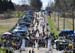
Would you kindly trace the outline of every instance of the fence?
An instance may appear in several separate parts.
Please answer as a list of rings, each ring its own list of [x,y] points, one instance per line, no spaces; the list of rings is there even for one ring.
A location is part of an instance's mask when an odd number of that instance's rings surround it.
[[[61,15],[58,15],[58,13],[57,12],[54,12],[51,14],[51,19],[54,21],[54,20],[57,28],[57,29],[59,29],[60,32],[61,30],[70,29],[70,30],[73,30],[73,25],[75,25],[75,21],[74,21],[74,23],[73,23],[73,18],[72,17],[62,17]],[[75,19],[74,20],[75,20]],[[74,29],[75,29],[75,28]]]

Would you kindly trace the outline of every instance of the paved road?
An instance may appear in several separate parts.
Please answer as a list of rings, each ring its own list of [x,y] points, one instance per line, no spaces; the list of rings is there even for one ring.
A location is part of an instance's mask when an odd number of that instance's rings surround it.
[[[63,51],[58,51],[55,49],[53,49],[53,53],[63,53]]]

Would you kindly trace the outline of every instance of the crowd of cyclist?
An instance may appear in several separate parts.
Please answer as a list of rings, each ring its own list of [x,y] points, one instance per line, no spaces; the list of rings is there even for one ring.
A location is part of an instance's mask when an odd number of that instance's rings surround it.
[[[32,36],[34,39],[40,39],[38,38],[43,39],[45,37],[46,40],[48,37],[48,33],[49,31],[47,27],[46,26],[48,26],[48,24],[47,22],[45,27],[45,25],[44,23],[41,24],[39,23],[39,19],[37,19],[41,16],[42,18],[43,14],[41,12],[39,16],[39,14],[35,13],[31,15],[33,18],[32,23],[31,21],[30,25],[25,25],[29,27],[26,28],[28,28],[28,32],[26,33],[19,34],[22,36],[16,36],[18,35],[12,32],[6,32],[9,34],[3,34],[1,37],[0,43],[0,47],[3,47],[13,49],[20,49],[22,43],[22,39],[23,37],[28,38],[25,36],[28,36],[31,40]],[[40,25],[42,29],[42,30],[38,28],[39,26]],[[37,37],[36,35],[38,32],[39,36]],[[36,24],[36,29],[34,28],[35,26]],[[18,22],[17,25],[19,24]],[[46,31],[45,29],[46,28]],[[29,30],[30,29],[32,30]],[[40,32],[41,31],[43,32]],[[43,40],[42,41],[43,43]],[[39,43],[40,43],[40,42],[39,41]]]

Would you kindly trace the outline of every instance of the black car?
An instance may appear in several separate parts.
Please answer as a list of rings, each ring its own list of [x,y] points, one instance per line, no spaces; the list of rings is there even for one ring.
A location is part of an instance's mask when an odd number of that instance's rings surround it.
[[[61,38],[57,40],[56,43],[56,49],[59,50],[63,50],[67,47],[68,47],[69,42],[66,40],[62,38]]]

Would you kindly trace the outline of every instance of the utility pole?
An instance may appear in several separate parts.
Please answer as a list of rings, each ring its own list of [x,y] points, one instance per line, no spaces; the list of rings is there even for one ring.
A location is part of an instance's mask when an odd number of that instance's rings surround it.
[[[58,26],[57,30],[59,31],[59,11],[58,14]]]
[[[75,9],[74,11],[75,7],[75,3],[73,3],[72,6],[72,16],[73,28],[73,37],[74,35],[74,13]],[[75,44],[74,46],[75,41],[74,43],[75,38],[73,38],[73,53],[75,53],[75,48],[74,50]],[[75,2],[75,0],[72,1]]]
[[[72,19],[73,19],[73,32],[74,30],[74,15]]]
[[[74,11],[73,13],[74,9],[72,9],[72,18],[73,28],[73,32],[74,30]]]
[[[52,13],[54,14],[54,20],[56,23],[56,12]]]
[[[63,30],[65,30],[65,17],[63,19]],[[65,11],[64,14],[65,15]]]
[[[72,16],[73,28],[73,35],[74,37],[74,13],[72,8],[72,14],[73,18]],[[74,48],[75,44],[74,46],[74,41],[75,39],[73,38],[73,50]],[[74,53],[74,50],[73,51]]]

